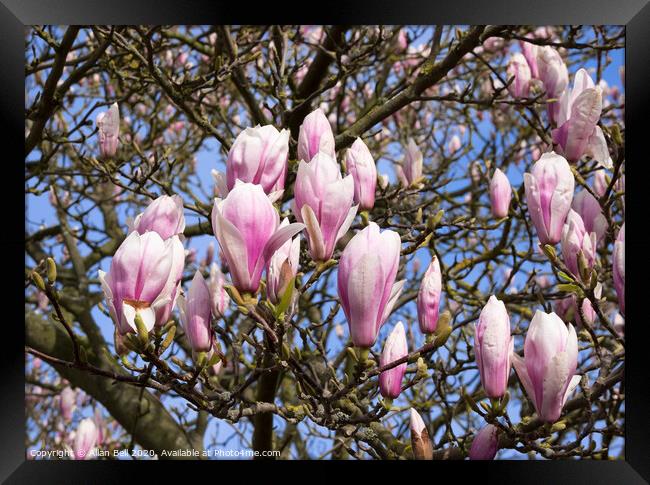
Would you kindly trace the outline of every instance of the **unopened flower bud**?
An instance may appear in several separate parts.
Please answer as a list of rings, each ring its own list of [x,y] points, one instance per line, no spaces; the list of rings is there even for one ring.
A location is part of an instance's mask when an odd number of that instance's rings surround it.
[[[414,456],[417,460],[431,460],[433,456],[432,444],[430,439],[424,422],[419,414],[412,407],[411,409],[410,426],[412,447]]]

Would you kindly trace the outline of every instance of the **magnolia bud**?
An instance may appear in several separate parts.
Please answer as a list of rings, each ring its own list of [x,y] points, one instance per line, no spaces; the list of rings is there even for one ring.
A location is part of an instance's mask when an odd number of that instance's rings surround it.
[[[481,429],[472,442],[468,457],[472,460],[493,460],[498,450],[498,428],[492,424],[488,424],[483,428]]]
[[[47,275],[48,281],[53,284],[56,280],[57,276],[57,272],[56,265],[53,259],[51,258],[47,258]]]
[[[410,427],[411,433],[411,440],[414,457],[418,460],[431,460],[433,456],[432,444],[430,439],[424,422],[419,414],[411,407]]]
[[[42,277],[37,272],[33,272],[32,275],[32,279],[35,284],[40,290],[45,291],[46,287],[45,288],[45,283]]]

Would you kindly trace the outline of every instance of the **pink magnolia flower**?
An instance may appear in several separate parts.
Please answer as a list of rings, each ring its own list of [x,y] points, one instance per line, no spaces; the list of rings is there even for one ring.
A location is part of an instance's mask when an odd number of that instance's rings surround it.
[[[519,98],[528,97],[530,88],[530,82],[532,77],[531,70],[526,59],[522,53],[513,53],[507,66],[507,73],[508,79],[514,78],[510,85],[508,87],[510,94],[515,98]]]
[[[197,269],[185,298],[182,294],[178,298],[178,302],[181,324],[194,353],[204,352],[208,352],[212,346],[213,334],[211,326],[211,309],[210,292],[209,288],[200,272]]]
[[[492,424],[488,424],[480,430],[472,442],[469,453],[470,460],[493,460],[498,450],[498,428]]]
[[[121,335],[136,331],[135,318],[138,313],[148,331],[155,325],[161,326],[166,323],[173,308],[184,265],[184,248],[177,235],[165,240],[156,232],[150,231],[141,235],[137,232],[132,232],[119,247],[112,260],[109,274],[99,270],[99,277],[106,299],[109,312]]]
[[[524,183],[529,213],[536,228],[539,239],[542,244],[555,244],[560,241],[564,223],[571,206],[575,181],[567,160],[554,152],[544,153],[534,165],[531,173],[524,173]]]
[[[294,188],[295,197],[292,209],[297,220],[306,225],[310,255],[316,261],[325,261],[331,258],[337,241],[347,232],[356,214],[358,206],[353,206],[354,192],[354,182],[352,174],[342,178],[339,167],[335,160],[324,152],[318,152],[309,162],[301,161],[299,165]]]
[[[375,162],[368,148],[361,138],[357,138],[348,151],[346,157],[346,164],[347,172],[352,175],[354,182],[354,201],[363,210],[369,210],[373,208],[375,200],[375,193],[377,182],[377,172]]]
[[[572,209],[578,213],[583,220],[585,229],[587,233],[595,233],[598,241],[601,241],[607,230],[608,224],[598,200],[585,189],[584,189],[573,197]]]
[[[542,82],[548,99],[557,100],[567,87],[568,83],[568,71],[566,65],[559,54],[557,50],[550,46],[539,46],[537,50],[537,57],[536,59],[538,71],[538,77]],[[548,103],[549,116],[552,121],[556,122],[559,105],[559,101],[553,101]]]
[[[234,188],[237,180],[248,183],[261,185],[265,193],[269,195],[274,194],[274,198],[279,197],[284,186],[288,169],[289,130],[278,131],[273,125],[257,126],[253,128],[247,128],[238,135],[229,152],[226,164],[226,187],[229,192]],[[226,193],[221,192],[220,196],[225,197]]]
[[[553,307],[555,313],[567,323],[574,321],[579,328],[583,325],[581,315],[578,308],[577,297],[574,295],[555,301]],[[592,324],[596,319],[597,315],[590,301],[586,298],[582,301],[581,310],[588,324]]]
[[[391,363],[408,355],[408,351],[405,331],[402,322],[398,322],[386,340],[380,359],[380,366],[382,367]],[[405,362],[380,373],[379,380],[380,393],[384,398],[395,399],[401,394],[401,384],[408,364]]]
[[[212,315],[216,318],[223,318],[230,302],[230,298],[224,287],[226,283],[225,277],[216,263],[212,263],[210,267],[210,274],[208,282],[208,286],[210,293],[210,299]]]
[[[620,310],[621,314],[625,315],[625,224],[623,224],[620,229],[615,242],[612,258],[613,276],[615,289],[618,297]]]
[[[474,349],[482,383],[488,397],[499,397],[504,395],[507,389],[511,365],[511,354],[513,350],[514,340],[510,332],[510,320],[504,303],[492,295],[482,310],[475,328],[474,341]]]
[[[502,218],[508,216],[509,207],[512,195],[512,191],[510,183],[507,176],[498,168],[497,168],[490,182],[490,197],[492,212],[495,217]]]
[[[599,197],[603,197],[605,195],[608,185],[606,178],[606,171],[603,169],[599,169],[594,172],[594,180],[593,185],[594,191]]]
[[[93,420],[89,418],[85,418],[80,423],[75,433],[73,453],[76,460],[83,460],[87,459],[93,449],[95,448],[98,436],[97,426]]]
[[[333,158],[335,157],[335,145],[334,136],[329,121],[322,110],[318,108],[306,116],[300,128],[299,133],[297,153],[299,160],[309,162],[317,153],[322,152]]]
[[[103,158],[109,158],[115,156],[119,143],[119,124],[120,120],[119,113],[119,109],[117,103],[113,103],[108,110],[99,114],[96,119],[96,123],[98,130],[100,156]]]
[[[215,199],[211,217],[214,233],[219,243],[222,254],[228,265],[234,286],[240,291],[253,293],[257,292],[263,271],[274,252],[288,240],[304,228],[304,224],[294,223],[279,229],[279,215],[261,186],[250,183],[238,182],[225,199]]]
[[[575,321],[579,328],[583,326],[583,315],[586,323],[590,325],[594,323],[597,318],[597,314],[591,303],[589,299],[585,298],[580,306],[580,310],[578,309],[577,298],[573,295],[575,302]],[[601,295],[597,295],[598,299]]]
[[[538,78],[539,76],[537,62],[537,53],[538,45],[523,41],[520,41],[519,43],[522,53],[528,65],[532,78]]]
[[[499,37],[490,37],[483,42],[482,47],[488,52],[494,52],[504,47],[504,39]]]
[[[296,275],[299,267],[300,247],[300,238],[296,237],[288,240],[274,253],[269,262],[267,273],[267,291],[269,298],[272,303],[277,304],[287,289],[291,281]],[[280,229],[289,225],[289,220],[285,218],[280,225]]]
[[[76,407],[76,394],[74,390],[67,385],[61,392],[59,401],[61,414],[64,420],[67,422],[71,421],[73,413]]]
[[[572,90],[565,90],[560,99],[558,113],[556,119],[558,127],[552,131],[553,142],[558,145],[558,151],[570,161],[574,162],[586,155],[598,161],[601,166],[609,169],[613,165],[602,130],[597,124],[600,118],[602,107],[602,95],[601,88],[594,85],[593,81],[585,69],[580,69],[576,74]]]
[[[405,156],[401,166],[397,165],[396,169],[398,177],[404,187],[408,187],[419,180],[422,176],[423,156],[419,148],[413,139],[409,138],[405,153]]]
[[[389,230],[380,233],[379,226],[371,221],[368,226],[356,234],[347,245],[340,258],[338,272],[338,294],[349,325],[352,341],[355,346],[369,348],[375,343],[379,330],[390,314],[401,292],[405,281],[395,282],[399,263],[401,240],[396,232]]]
[[[168,196],[162,195],[149,204],[145,211],[138,215],[133,222],[132,229],[140,234],[144,234],[148,231],[154,231],[158,233],[162,239],[167,239],[175,235],[181,235],[185,228],[185,220],[183,212],[183,201],[179,195]]]
[[[574,375],[577,367],[578,346],[576,333],[574,327],[569,324],[568,329],[564,322],[554,313],[547,314],[537,310],[530,324],[524,343],[524,359],[515,353],[512,354],[513,364],[518,375],[541,420],[548,422],[553,422],[559,419],[563,407],[568,397],[579,383],[582,377]]]
[[[439,314],[439,310],[442,287],[442,280],[440,266],[437,257],[433,256],[432,260],[422,280],[417,297],[417,304],[418,320],[421,331],[426,334],[435,332],[437,325]]]
[[[592,268],[596,258],[596,244],[597,242],[596,233],[592,232],[587,232],[583,221],[578,213],[571,209],[568,214],[563,231],[562,242],[562,251],[564,262],[573,275],[582,278],[578,265],[578,256],[580,252],[584,255],[588,268]]]

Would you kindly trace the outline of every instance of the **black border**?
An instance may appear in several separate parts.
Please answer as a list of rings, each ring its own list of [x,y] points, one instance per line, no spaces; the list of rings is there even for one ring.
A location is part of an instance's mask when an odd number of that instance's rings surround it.
[[[642,291],[647,291],[648,260],[642,222],[629,224],[629,219],[645,215],[642,198],[650,158],[643,123],[649,114],[650,66],[650,3],[646,0],[419,0],[368,0],[342,3],[324,2],[319,4],[267,2],[264,6],[243,2],[210,0],[0,0],[0,129],[4,191],[11,190],[12,199],[3,197],[3,227],[0,231],[0,280],[5,282],[2,294],[3,310],[0,392],[0,478],[7,478],[5,483],[42,483],[42,477],[47,477],[46,483],[113,483],[135,478],[134,471],[145,472],[147,481],[167,473],[171,463],[120,462],[118,466],[105,461],[85,462],[26,461],[24,451],[24,333],[22,325],[24,293],[20,283],[24,275],[24,164],[24,119],[24,26],[35,24],[270,24],[274,23],[331,24],[349,23],[368,24],[626,24],[626,123],[627,179],[626,208],[628,261],[634,261],[634,266],[628,265],[626,337],[628,347],[626,369],[626,461],[566,461],[544,462],[517,461],[410,463],[391,466],[408,467],[409,480],[484,480],[490,476],[500,483],[568,483],[575,484],[650,483],[650,393],[646,345],[649,322],[633,316],[642,312]],[[267,467],[270,462],[254,462],[253,468],[242,468],[238,462],[220,462],[216,467],[193,461],[190,481],[226,479],[224,467],[236,466],[243,477],[251,478],[249,472],[260,466]],[[358,469],[368,479],[372,470],[383,471],[387,463],[326,462],[343,477]],[[273,461],[277,478],[287,477],[296,465]],[[305,473],[314,473],[315,462],[309,462]],[[200,479],[197,466],[209,474]],[[423,476],[418,478],[413,472],[422,470]],[[301,478],[309,480],[313,475],[304,474]]]

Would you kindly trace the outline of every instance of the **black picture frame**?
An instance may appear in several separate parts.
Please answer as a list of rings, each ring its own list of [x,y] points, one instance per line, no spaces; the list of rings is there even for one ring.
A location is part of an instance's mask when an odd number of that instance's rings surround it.
[[[354,463],[328,462],[331,478],[358,470],[367,479],[390,466],[429,467],[404,470],[409,480],[450,480],[492,477],[500,483],[589,483],[648,483],[650,479],[650,393],[646,344],[649,324],[641,318],[644,306],[642,292],[647,288],[648,260],[643,222],[647,205],[643,202],[649,159],[645,149],[643,119],[647,117],[650,86],[650,5],[647,0],[559,0],[543,1],[497,0],[401,1],[379,0],[340,3],[326,2],[321,5],[268,3],[263,6],[242,2],[183,0],[0,0],[0,112],[4,177],[4,227],[0,239],[4,287],[2,294],[3,310],[0,393],[0,435],[3,439],[0,454],[0,477],[8,483],[111,483],[133,479],[135,471],[145,472],[148,481],[167,475],[173,463],[26,461],[24,439],[24,336],[20,318],[24,291],[20,286],[20,274],[24,272],[24,207],[23,182],[24,145],[19,141],[24,134],[24,56],[25,26],[36,24],[287,24],[481,24],[496,23],[542,25],[571,24],[617,24],[626,26],[626,99],[630,100],[625,111],[627,174],[626,204],[628,267],[626,343],[628,347],[625,380],[626,404],[625,461],[515,461],[422,463]],[[225,479],[224,466],[246,473],[263,466],[278,479],[291,476],[296,465],[313,474],[315,464],[256,462],[243,470],[240,463],[219,463],[215,469],[209,464],[193,462],[188,477],[192,481]],[[298,475],[309,481],[309,475]]]

